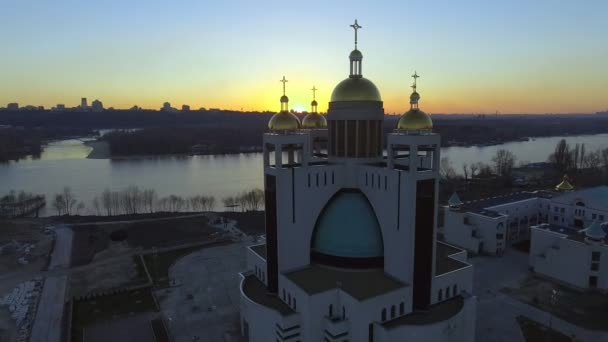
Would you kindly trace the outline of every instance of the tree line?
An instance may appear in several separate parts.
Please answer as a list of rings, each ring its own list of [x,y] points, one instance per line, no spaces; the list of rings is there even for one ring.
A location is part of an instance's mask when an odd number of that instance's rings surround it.
[[[580,144],[570,145],[565,139],[561,139],[556,145],[553,152],[547,157],[547,161],[555,173],[560,177],[565,174],[575,175],[584,172],[593,175],[603,175],[604,179],[608,180],[608,148],[602,148],[590,151],[586,147],[584,143]],[[491,163],[485,163],[479,162],[462,165],[462,173],[458,174],[448,157],[443,157],[440,162],[440,172],[447,180],[463,177],[465,181],[472,178],[489,178],[493,177],[505,180],[510,180],[512,176],[512,172],[516,165],[517,159],[515,155],[510,151],[500,148],[492,158]]]
[[[141,189],[136,186],[129,186],[124,189],[116,191],[105,189],[102,193],[95,196],[91,202],[88,212],[98,216],[106,216],[148,214],[159,212],[196,212],[213,211],[217,206],[217,202],[214,196],[197,195],[186,197],[174,195],[159,197],[154,189]],[[263,208],[264,198],[264,192],[258,188],[250,191],[245,191],[238,195],[225,197],[221,201],[225,209],[233,211],[238,209],[242,211],[259,210]],[[70,187],[64,187],[61,192],[55,195],[51,204],[58,216],[67,215],[84,215],[87,207],[83,201],[79,202]]]
[[[41,195],[37,195],[23,191],[16,192],[15,190],[11,190],[7,195],[0,197],[0,217],[15,217],[24,216],[32,212],[36,212],[45,205],[45,197]]]
[[[587,151],[585,144],[576,144],[572,147],[565,139],[561,139],[557,144],[553,153],[549,156],[548,161],[554,166],[556,170],[562,173],[576,173],[581,170],[587,169],[591,171],[608,173],[608,148],[598,149],[591,151]]]

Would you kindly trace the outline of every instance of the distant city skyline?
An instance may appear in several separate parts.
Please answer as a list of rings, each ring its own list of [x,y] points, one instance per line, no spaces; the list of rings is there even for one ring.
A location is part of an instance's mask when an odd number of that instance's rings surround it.
[[[387,114],[407,111],[411,80],[409,76],[415,69],[421,76],[418,85],[422,108],[431,113],[589,113],[608,109],[605,93],[608,88],[608,45],[603,43],[608,30],[603,17],[608,10],[608,3],[601,1],[558,3],[547,0],[531,2],[517,0],[503,3],[470,1],[421,3],[345,1],[324,2],[240,1],[212,4],[194,1],[182,1],[176,4],[157,1],[111,2],[9,2],[2,7],[5,17],[0,24],[0,43],[4,46],[0,59],[0,108],[11,102],[50,108],[62,103],[69,107],[81,97],[102,100],[105,107],[127,109],[137,105],[143,108],[160,109],[165,101],[177,105],[188,104],[193,110],[201,107],[251,111],[277,111],[282,90],[279,80],[284,74],[289,80],[287,91],[291,108],[297,111],[309,110],[312,86],[316,85],[319,110],[325,112],[333,87],[348,74],[348,54],[353,49],[352,20],[356,17],[363,28],[359,32],[359,48],[363,54],[363,74],[377,85],[382,95]]]

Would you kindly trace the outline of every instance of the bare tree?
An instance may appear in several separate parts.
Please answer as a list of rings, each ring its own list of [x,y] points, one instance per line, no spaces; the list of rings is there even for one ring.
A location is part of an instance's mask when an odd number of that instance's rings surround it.
[[[69,216],[72,214],[74,206],[76,205],[77,201],[74,195],[69,187],[64,187],[62,193],[61,193],[64,204],[63,206],[65,214]]]
[[[56,194],[53,200],[52,204],[54,208],[57,212],[57,215],[60,216],[64,214],[65,210],[65,201],[62,194]]]
[[[475,162],[477,163],[471,163],[469,167],[470,169],[471,174],[471,178],[474,178],[477,171],[481,169],[483,166],[484,165],[480,162]]]
[[[585,158],[583,162],[583,166],[590,169],[594,172],[597,172],[601,170],[601,166],[602,160],[600,149],[595,151],[591,152],[585,156]]]
[[[549,157],[549,162],[553,164],[556,170],[562,173],[567,172],[572,166],[573,160],[572,154],[570,148],[565,139],[561,139],[556,146],[555,150]]]
[[[86,207],[84,201],[83,203],[82,201],[78,203],[76,210],[76,215],[80,215],[85,212],[84,211]]]
[[[144,206],[149,213],[153,213],[154,211],[154,206],[156,199],[157,201],[157,196],[155,190],[151,189],[146,189],[148,190],[144,190],[142,194]]]
[[[113,212],[112,199],[112,195],[109,189],[106,188],[103,192],[102,195],[102,200],[101,200],[103,208],[105,209],[107,216],[112,216]]]
[[[92,202],[93,208],[95,211],[95,215],[100,216],[101,216],[101,206],[99,198],[96,196],[95,195]]]
[[[515,163],[515,157],[513,153],[505,149],[501,149],[496,152],[496,155],[492,159],[494,165],[494,169],[498,176],[505,178],[509,178],[511,175],[513,167]]]
[[[442,157],[440,161],[440,174],[446,178],[446,179],[450,179],[455,177],[455,171],[449,158],[447,157]]]
[[[463,169],[463,174],[465,182],[468,180],[469,175],[469,171],[470,169],[467,163],[463,163],[462,167]]]
[[[608,173],[608,148],[606,148],[601,150],[601,158],[603,167],[605,172]]]

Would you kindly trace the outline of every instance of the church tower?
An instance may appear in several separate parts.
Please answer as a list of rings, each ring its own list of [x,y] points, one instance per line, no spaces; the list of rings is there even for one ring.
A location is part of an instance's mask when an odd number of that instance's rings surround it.
[[[241,325],[243,335],[250,341],[352,341],[356,342],[419,341],[474,341],[475,319],[475,297],[471,295],[473,270],[466,260],[466,252],[455,247],[436,241],[437,196],[439,180],[440,136],[432,132],[432,119],[420,109],[416,72],[408,111],[400,118],[394,131],[388,134],[386,150],[382,147],[384,116],[382,99],[376,86],[362,75],[362,55],[357,46],[358,32],[362,27],[354,21],[355,47],[349,57],[350,75],[335,87],[332,93],[327,118],[318,113],[314,87],[310,113],[301,122],[289,111],[284,76],[280,111],[271,118],[263,139],[266,230],[266,241],[247,248],[247,271],[241,273]]]

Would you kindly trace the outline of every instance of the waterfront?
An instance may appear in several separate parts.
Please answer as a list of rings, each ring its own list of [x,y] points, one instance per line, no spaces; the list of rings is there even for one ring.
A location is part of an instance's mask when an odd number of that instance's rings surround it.
[[[136,185],[143,189],[147,188],[154,189],[160,197],[174,194],[186,197],[194,195],[215,195],[217,208],[221,210],[221,198],[238,194],[243,191],[263,187],[262,153],[224,155],[194,156],[174,156],[122,159],[86,159],[92,148],[84,144],[83,140],[62,141],[49,144],[44,150],[39,159],[30,158],[0,165],[0,196],[12,190],[23,190],[37,194],[44,194],[48,201],[65,186],[70,186],[79,201],[83,201],[90,211],[92,198],[101,193],[104,189],[119,190],[131,185]],[[449,147],[441,149],[442,157],[449,157],[456,172],[461,173],[463,163],[483,162],[490,163],[497,150],[504,149],[512,151],[517,157],[517,161],[534,162],[545,161],[560,139],[565,138],[571,145],[585,143],[587,151],[608,147],[608,134],[582,136],[537,138],[524,142],[512,142],[494,146],[472,147]]]

